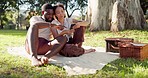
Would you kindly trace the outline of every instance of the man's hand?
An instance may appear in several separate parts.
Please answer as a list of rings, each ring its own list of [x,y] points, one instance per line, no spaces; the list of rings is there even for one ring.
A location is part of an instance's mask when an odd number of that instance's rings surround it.
[[[41,56],[41,60],[42,64],[48,64],[48,58],[43,56],[42,58]]]

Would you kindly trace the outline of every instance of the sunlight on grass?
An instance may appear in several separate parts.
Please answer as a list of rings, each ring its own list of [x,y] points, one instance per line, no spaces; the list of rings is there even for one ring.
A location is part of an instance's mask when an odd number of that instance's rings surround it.
[[[85,40],[84,45],[92,46],[97,47],[105,47],[105,43],[106,45],[105,40],[107,38],[133,38],[135,42],[148,43],[148,35],[147,37],[148,33],[148,32],[143,30],[124,30],[126,31],[116,32],[105,31],[93,32],[86,32],[85,36]]]
[[[148,77],[148,68],[146,68],[140,65],[141,66],[135,66],[133,69],[135,77],[139,78],[144,77]]]
[[[53,78],[148,78],[148,59],[143,61],[139,61],[131,58],[125,59],[118,59],[108,64],[101,70],[97,71],[97,73],[96,74],[88,75],[82,75],[67,77],[64,68],[59,67],[54,65],[46,65],[42,67],[31,67],[30,65],[30,61],[27,59],[22,57],[16,56],[11,55],[7,53],[7,47],[11,47],[24,46],[24,42],[26,37],[26,31],[24,30],[0,30],[0,72],[0,78],[9,78],[7,77],[14,78],[50,78],[48,77]],[[83,45],[91,46],[96,47],[104,47],[104,49],[106,44],[104,39],[112,37],[116,37],[133,38],[135,41],[144,43],[148,43],[148,31],[146,30],[127,30],[119,32],[113,33],[115,32],[106,31],[92,32],[86,31],[85,36],[85,41]]]

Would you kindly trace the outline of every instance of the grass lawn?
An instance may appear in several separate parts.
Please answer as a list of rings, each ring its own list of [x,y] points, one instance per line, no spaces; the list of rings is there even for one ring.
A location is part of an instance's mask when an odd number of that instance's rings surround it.
[[[26,34],[26,31],[24,30],[0,30],[0,78],[42,78],[148,78],[148,59],[147,59],[143,61],[139,61],[131,58],[127,59],[118,59],[108,64],[101,70],[97,71],[97,74],[87,75],[72,76],[70,77],[66,76],[66,73],[64,69],[63,68],[52,65],[48,65],[41,67],[32,67],[30,66],[31,62],[27,59],[22,57],[14,56],[7,53],[7,47],[22,46],[24,45],[25,38]],[[125,30],[127,31],[123,31],[115,33],[108,31],[90,32],[87,31],[85,35],[85,40],[84,45],[96,47],[105,47],[105,43],[104,39],[110,37],[123,37],[134,38],[134,40],[139,42],[148,43],[148,31],[144,30]]]

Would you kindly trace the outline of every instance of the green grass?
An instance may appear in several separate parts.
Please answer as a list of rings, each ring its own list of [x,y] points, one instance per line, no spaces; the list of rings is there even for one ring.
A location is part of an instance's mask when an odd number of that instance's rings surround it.
[[[148,36],[148,31],[144,30],[125,30],[127,31],[115,32],[105,31],[93,32],[89,32],[87,31],[85,35],[85,40],[84,45],[87,45],[97,47],[98,46],[105,47],[105,38],[114,37],[121,37],[128,38],[132,38],[135,40],[133,41],[139,42],[148,43],[148,38],[147,34]]]
[[[127,59],[118,59],[108,64],[101,70],[97,71],[97,74],[87,75],[72,76],[70,77],[66,76],[66,73],[64,69],[63,68],[52,65],[48,65],[41,67],[31,67],[30,64],[31,63],[28,59],[21,57],[11,55],[7,53],[7,47],[21,46],[25,45],[24,44],[26,33],[26,31],[24,30],[0,30],[0,78],[148,78],[148,59],[147,59],[143,61],[139,61],[131,58]],[[85,35],[85,40],[84,45],[98,47],[105,47],[105,43],[104,39],[110,37],[123,37],[134,38],[134,40],[139,41],[144,43],[148,43],[148,31],[144,30],[125,30],[127,31],[123,31],[115,33],[107,31],[92,32],[88,32],[88,30]]]

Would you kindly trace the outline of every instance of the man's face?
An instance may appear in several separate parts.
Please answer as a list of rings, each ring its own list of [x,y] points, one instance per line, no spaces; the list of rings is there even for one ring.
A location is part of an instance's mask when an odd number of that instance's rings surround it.
[[[54,13],[52,9],[47,9],[46,12],[45,10],[43,14],[46,22],[51,22],[53,19],[53,15]]]

